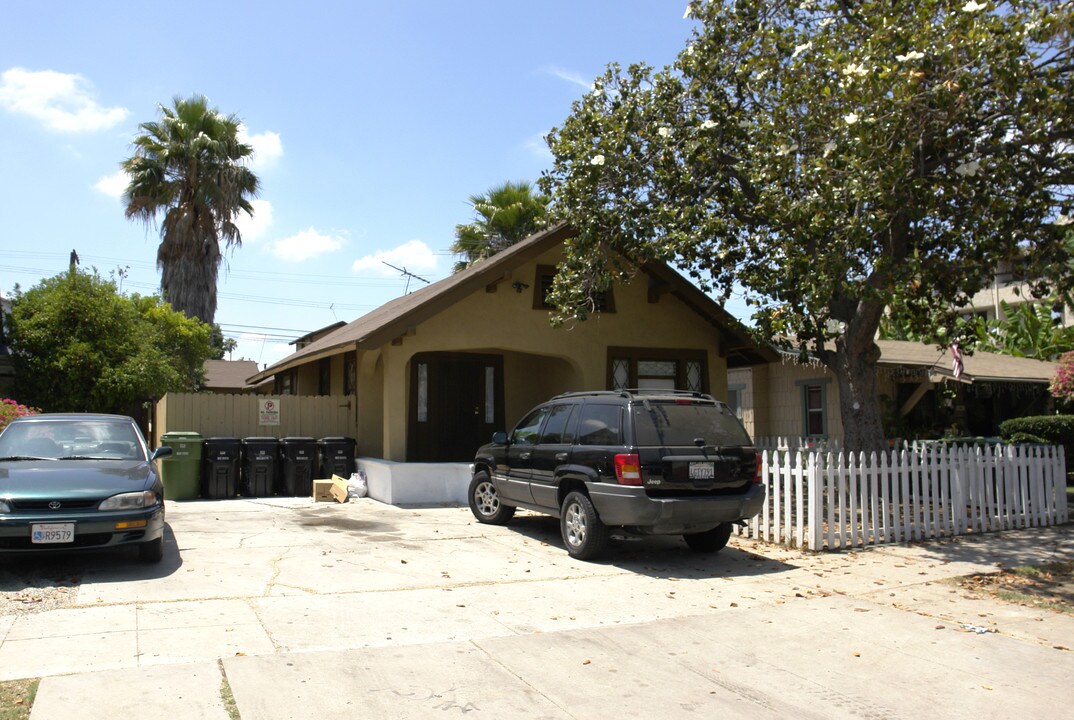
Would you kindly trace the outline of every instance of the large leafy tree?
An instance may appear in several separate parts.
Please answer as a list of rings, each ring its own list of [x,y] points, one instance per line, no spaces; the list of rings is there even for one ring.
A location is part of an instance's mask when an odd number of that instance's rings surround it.
[[[786,338],[824,363],[837,378],[845,445],[852,449],[880,448],[884,441],[876,383],[876,331],[886,309],[924,334],[951,337],[957,322],[949,308],[963,306],[1002,260],[1019,263],[1025,277],[1070,279],[1059,228],[1072,179],[1074,127],[1070,2],[1019,0],[1001,3],[972,0],[714,0],[690,3],[687,12],[699,25],[674,66],[658,71],[643,65],[610,67],[549,139],[555,162],[541,184],[578,230],[554,286],[552,299],[569,315],[585,316],[588,298],[615,278],[627,279],[637,264],[651,258],[677,262],[701,284],[726,296],[737,281],[746,288],[760,335]]]
[[[543,228],[548,214],[549,198],[535,190],[529,182],[509,182],[490,188],[485,194],[472,196],[468,199],[475,213],[475,220],[468,224],[457,225],[451,252],[462,257],[453,270],[457,272],[514,244]]]
[[[11,301],[10,336],[15,372],[15,394],[23,402],[50,411],[84,411],[130,413],[145,401],[160,397],[170,391],[194,391],[202,379],[204,361],[211,355],[209,326],[174,310],[158,296],[120,295],[114,282],[102,279],[98,274],[74,269],[66,273],[44,280],[25,292],[17,287]]]
[[[203,95],[174,99],[172,107],[160,106],[160,120],[140,124],[141,133],[133,140],[134,154],[122,164],[130,179],[125,195],[126,215],[152,225],[162,213],[157,263],[162,272],[161,287],[164,298],[187,316],[212,324],[217,306],[217,275],[222,256],[221,241],[228,247],[241,245],[241,234],[234,221],[240,212],[254,213],[250,200],[258,194],[259,180],[245,163],[254,150],[238,139],[239,121],[234,115],[223,116]]]

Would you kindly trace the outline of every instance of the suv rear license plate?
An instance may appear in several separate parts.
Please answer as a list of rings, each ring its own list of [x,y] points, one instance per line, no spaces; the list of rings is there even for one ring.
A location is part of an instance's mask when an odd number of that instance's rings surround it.
[[[74,523],[52,523],[48,524],[31,524],[32,538],[32,544],[44,544],[67,543],[73,542],[74,538]]]
[[[714,479],[715,475],[713,462],[689,462],[689,479],[694,480],[709,480]]]

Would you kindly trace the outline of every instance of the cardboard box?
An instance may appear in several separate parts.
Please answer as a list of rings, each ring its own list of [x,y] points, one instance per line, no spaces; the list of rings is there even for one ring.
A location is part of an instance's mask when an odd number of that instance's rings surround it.
[[[330,502],[335,500],[332,490],[334,486],[333,479],[314,479],[312,485],[313,490],[312,497],[315,502]]]
[[[331,481],[330,495],[338,502],[343,503],[348,501],[349,493],[349,489],[348,480],[334,474]]]

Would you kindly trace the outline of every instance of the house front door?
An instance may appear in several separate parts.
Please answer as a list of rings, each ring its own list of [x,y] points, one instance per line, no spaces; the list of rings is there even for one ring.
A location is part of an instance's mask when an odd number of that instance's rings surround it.
[[[477,448],[490,441],[492,433],[503,428],[503,357],[498,355],[447,353],[423,353],[414,356],[411,362],[411,385],[408,430],[408,460],[414,462],[471,461]]]

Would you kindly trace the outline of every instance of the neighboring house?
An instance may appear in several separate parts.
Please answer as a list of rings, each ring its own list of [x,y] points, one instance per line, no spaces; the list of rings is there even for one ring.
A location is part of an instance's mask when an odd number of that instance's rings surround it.
[[[256,387],[247,385],[246,378],[258,372],[258,364],[253,361],[206,360],[204,364],[205,380],[202,386],[202,391],[220,394],[240,394],[255,393],[264,394],[271,390],[271,383]]]
[[[1013,310],[1024,304],[1043,304],[1043,300],[1033,297],[1031,285],[1015,271],[1010,263],[1002,263],[997,269],[991,284],[973,295],[968,306],[961,308],[960,312],[966,315],[977,315],[987,320],[1006,319],[1003,303]],[[1054,315],[1063,327],[1074,325],[1074,310],[1063,305],[1059,314],[1058,308],[1053,308]]]
[[[978,351],[962,357],[964,368],[959,380],[955,380],[950,352],[929,344],[901,341],[876,341],[881,353],[878,370],[878,383],[886,427],[890,436],[907,439],[949,436],[995,436],[1003,419],[1047,412],[1051,406],[1047,388],[1057,369],[1054,363]],[[780,361],[750,368],[728,370],[728,402],[735,408],[753,437],[779,437],[842,440],[838,384],[833,374],[818,361],[800,365],[795,354],[787,353]]]
[[[247,379],[252,384],[275,378],[276,388],[299,394],[357,395],[355,429],[360,455],[397,461],[466,461],[496,431],[508,429],[526,410],[553,395],[567,391],[646,387],[691,389],[726,397],[728,369],[775,361],[779,357],[768,348],[759,348],[740,324],[710,298],[665,264],[645,265],[629,285],[616,285],[598,301],[601,310],[584,322],[570,322],[559,328],[551,328],[546,295],[572,229],[563,224],[535,235],[459,273],[393,301],[309,343],[290,356]]]

